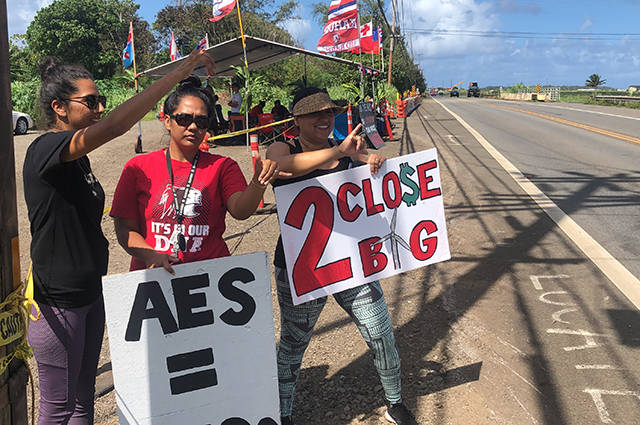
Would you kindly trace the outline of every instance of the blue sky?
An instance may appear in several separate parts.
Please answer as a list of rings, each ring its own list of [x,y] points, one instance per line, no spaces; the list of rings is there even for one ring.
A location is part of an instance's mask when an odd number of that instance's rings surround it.
[[[540,83],[550,85],[581,85],[591,73],[597,73],[607,80],[607,85],[619,88],[640,84],[640,0],[398,0],[400,11],[400,26],[407,30],[406,37],[412,39],[414,57],[421,67],[429,85],[448,86],[459,81],[478,81],[480,85],[511,85],[521,82],[530,85]],[[310,14],[313,0],[301,0],[297,12],[301,19],[282,23],[304,47],[314,50],[322,30]],[[36,11],[45,5],[50,4],[52,0],[8,0],[9,34],[23,33]],[[424,32],[432,29],[453,31],[502,32],[531,32],[539,34],[526,38],[482,37],[455,34],[436,34]],[[166,0],[139,0],[141,17],[152,22],[158,10],[172,1]],[[637,34],[624,36],[608,36],[606,40],[567,39],[557,33],[579,33],[584,38],[600,38],[588,34]]]

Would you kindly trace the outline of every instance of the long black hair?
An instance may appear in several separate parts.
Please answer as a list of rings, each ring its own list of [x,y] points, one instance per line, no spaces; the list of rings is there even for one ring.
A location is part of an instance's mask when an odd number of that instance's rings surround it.
[[[88,79],[93,80],[92,76],[83,66],[75,64],[66,64],[60,63],[58,59],[52,56],[47,56],[42,59],[39,70],[41,75],[40,104],[47,127],[51,127],[55,124],[57,116],[51,105],[53,100],[60,100],[65,101],[73,96],[77,89],[76,81],[80,79]]]
[[[206,107],[208,116],[211,117],[214,112],[213,109],[213,105],[209,96],[201,87],[200,79],[194,76],[190,76],[180,82],[178,86],[166,99],[164,103],[164,113],[170,115],[175,111],[183,97],[188,96],[192,96],[200,98],[204,103]]]

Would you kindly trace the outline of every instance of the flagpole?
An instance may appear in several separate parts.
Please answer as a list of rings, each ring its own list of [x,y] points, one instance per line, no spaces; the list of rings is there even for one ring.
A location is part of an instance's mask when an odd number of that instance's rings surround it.
[[[134,78],[134,83],[136,94],[139,92],[138,78],[136,65],[135,52],[134,34],[133,32],[132,21],[130,21],[130,28],[132,47],[133,66]],[[142,153],[142,136],[141,121],[138,121],[138,130],[139,132],[134,151],[137,153]]]
[[[380,51],[380,71],[382,76],[384,76],[384,54],[382,36],[379,30],[379,32],[378,32]]]
[[[374,72],[375,68],[374,55],[372,51],[371,55],[372,71],[372,90],[373,92],[372,97],[374,104],[374,108],[375,106],[376,95],[375,84],[375,77]]]
[[[357,17],[357,25],[359,40],[359,51],[360,73],[360,84],[361,98],[361,102],[364,102],[364,72],[362,60],[362,49],[361,36],[360,25],[359,10],[358,8]]]
[[[397,10],[397,4],[396,0],[392,0],[393,12],[393,17],[392,26],[390,30],[391,33],[389,61],[387,81],[389,85],[391,84],[392,70],[392,57],[394,45],[395,35],[395,30]]]
[[[243,51],[245,66],[247,70],[247,77],[249,72],[247,56],[246,50],[245,37],[242,24],[240,8],[239,7],[239,0],[236,0],[236,4],[242,41]],[[248,130],[248,119],[249,107],[248,103],[249,94],[248,83],[248,79],[249,78],[245,78],[245,99],[243,99],[245,106],[245,125]],[[247,131],[246,136],[246,143],[248,149],[249,147],[249,134]]]

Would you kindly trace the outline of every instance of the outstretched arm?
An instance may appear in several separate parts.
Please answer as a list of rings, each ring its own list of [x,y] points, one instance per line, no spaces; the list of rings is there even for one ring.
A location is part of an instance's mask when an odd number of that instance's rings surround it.
[[[290,177],[291,173],[284,172],[279,170],[279,166],[277,162],[269,159],[262,160],[258,152],[254,175],[249,184],[245,190],[234,193],[227,199],[227,209],[232,216],[240,221],[246,219],[255,212],[263,196],[266,187],[277,178],[283,178]]]
[[[90,126],[77,131],[61,155],[62,160],[66,162],[75,160],[94,150],[109,141],[125,133],[137,122],[180,81],[189,76],[197,64],[202,64],[207,68],[207,72],[212,76],[215,72],[215,64],[212,58],[203,50],[194,50],[176,69],[162,78],[140,93],[125,102],[116,108],[104,119]]]
[[[293,154],[290,153],[288,144],[281,142],[277,142],[272,144],[267,151],[267,158],[278,162],[280,170],[288,172],[294,177],[306,174],[321,167],[326,164],[346,156],[352,156],[359,153],[366,154],[365,143],[363,138],[357,134],[363,125],[359,124],[343,141],[340,145],[328,148],[312,151]]]

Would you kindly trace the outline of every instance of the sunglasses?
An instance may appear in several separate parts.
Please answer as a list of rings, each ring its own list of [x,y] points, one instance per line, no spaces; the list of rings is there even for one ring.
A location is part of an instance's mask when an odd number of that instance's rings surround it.
[[[97,109],[99,104],[101,104],[106,107],[107,98],[103,95],[90,94],[85,96],[66,99],[67,101],[71,101],[75,102],[80,103],[86,106],[91,110]]]
[[[174,119],[179,126],[186,127],[190,126],[194,122],[199,129],[207,129],[209,124],[209,120],[208,116],[204,115],[195,115],[184,113],[177,114],[171,114],[170,118]]]

